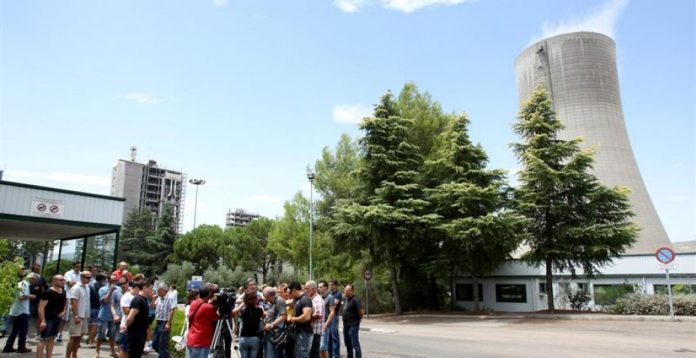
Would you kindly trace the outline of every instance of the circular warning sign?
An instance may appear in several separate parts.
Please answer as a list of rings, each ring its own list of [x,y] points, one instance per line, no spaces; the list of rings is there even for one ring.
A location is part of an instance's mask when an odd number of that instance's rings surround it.
[[[372,275],[371,271],[367,270],[365,270],[364,273],[364,279],[368,281],[371,280],[372,276]]]
[[[50,212],[55,214],[56,213],[59,211],[59,207],[56,205],[51,205],[49,211],[50,209]]]
[[[658,261],[664,264],[668,264],[672,262],[676,257],[676,255],[673,250],[667,247],[661,247],[663,248],[659,248],[656,252],[656,257]]]
[[[36,208],[37,208],[38,211],[43,212],[46,210],[46,205],[42,203],[41,203],[39,204],[38,204]]]

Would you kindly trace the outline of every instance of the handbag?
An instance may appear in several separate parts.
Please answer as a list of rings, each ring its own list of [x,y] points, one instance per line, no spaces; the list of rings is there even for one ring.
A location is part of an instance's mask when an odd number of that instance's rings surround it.
[[[201,308],[202,304],[201,304],[196,311],[192,314],[190,318],[185,316],[185,321],[180,335],[171,337],[171,340],[175,342],[175,349],[178,351],[183,351],[187,346],[187,337],[189,322],[195,315],[200,308]]]
[[[277,349],[282,349],[286,347],[289,337],[289,331],[288,324],[284,326],[276,327],[272,329],[269,339],[273,346]]]

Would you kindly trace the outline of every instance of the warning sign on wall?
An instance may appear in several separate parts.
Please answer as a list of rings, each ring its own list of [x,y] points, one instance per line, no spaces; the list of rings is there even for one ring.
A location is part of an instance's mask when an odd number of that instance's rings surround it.
[[[63,201],[38,198],[32,198],[31,216],[37,216],[55,218],[62,218],[64,211],[64,205]]]

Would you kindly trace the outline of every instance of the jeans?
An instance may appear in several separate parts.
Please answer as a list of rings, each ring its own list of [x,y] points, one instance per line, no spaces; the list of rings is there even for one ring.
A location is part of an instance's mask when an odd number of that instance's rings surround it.
[[[359,324],[355,325],[344,325],[344,341],[346,346],[347,354],[347,358],[354,358],[353,352],[355,352],[355,358],[360,358],[362,357],[358,334],[359,330]]]
[[[210,351],[209,347],[196,348],[192,347],[187,347],[188,357],[191,358],[207,358]]]
[[[156,326],[152,341],[152,347],[158,354],[158,358],[170,358],[170,355],[168,351],[168,345],[170,337],[170,331],[168,330],[165,331],[166,321],[158,320]]]
[[[18,341],[18,350],[26,350],[26,340],[28,332],[29,322],[29,314],[21,314],[17,316],[12,316],[12,329],[4,348],[5,351],[12,349],[16,338],[19,334]]]
[[[253,337],[239,337],[239,347],[240,353],[242,358],[257,358],[260,345],[260,339],[257,335]]]
[[[309,354],[311,349],[313,334],[312,332],[307,333],[303,331],[298,330],[296,335],[295,346],[295,358],[309,358]]]
[[[329,329],[330,334],[329,337],[329,351],[331,358],[340,358],[340,342],[338,324],[339,326],[339,319],[338,315],[335,315],[332,323]]]

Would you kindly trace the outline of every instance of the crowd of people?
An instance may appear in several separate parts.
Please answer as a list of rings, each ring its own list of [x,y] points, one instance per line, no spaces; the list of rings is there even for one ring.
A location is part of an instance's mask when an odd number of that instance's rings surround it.
[[[61,342],[66,329],[68,334],[65,354],[66,358],[76,358],[79,348],[94,349],[96,358],[100,357],[102,345],[108,343],[110,356],[114,358],[140,357],[144,354],[156,351],[158,358],[169,358],[172,323],[177,306],[178,294],[176,287],[146,279],[142,274],[131,275],[125,262],[120,263],[117,270],[111,273],[98,270],[94,267],[87,271],[82,271],[80,262],[74,262],[71,269],[63,275],[54,275],[48,284],[39,273],[40,266],[34,265],[31,272],[19,283],[16,297],[5,323],[11,327],[3,352],[31,353],[26,343],[32,318],[35,325],[38,342],[36,356],[51,358],[56,341]],[[352,283],[345,284],[341,293],[336,280],[281,283],[277,286],[258,285],[254,278],[250,278],[233,295],[212,283],[187,293],[184,330],[178,345],[185,349],[188,358],[207,358],[213,348],[224,351],[227,358],[236,349],[243,358],[340,358],[339,316],[343,323],[343,339],[348,358],[358,358],[362,356],[358,333],[363,312],[360,300],[354,295]],[[225,299],[232,301],[227,305],[219,304]],[[13,348],[16,340],[19,347]]]

